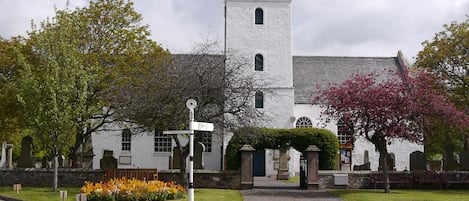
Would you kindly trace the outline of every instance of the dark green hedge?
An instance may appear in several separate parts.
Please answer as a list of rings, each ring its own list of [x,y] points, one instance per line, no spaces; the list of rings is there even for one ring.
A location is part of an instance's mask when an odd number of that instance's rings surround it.
[[[230,170],[236,170],[240,168],[240,155],[239,150],[243,144],[248,144],[252,146],[257,150],[268,148],[276,149],[282,147],[286,147],[290,146],[303,153],[306,148],[310,145],[316,145],[321,151],[319,155],[319,169],[324,170],[330,170],[335,169],[336,159],[339,146],[337,136],[330,131],[325,129],[313,128],[276,129],[260,128],[243,128],[236,131],[228,144],[225,157],[226,157],[226,167]]]

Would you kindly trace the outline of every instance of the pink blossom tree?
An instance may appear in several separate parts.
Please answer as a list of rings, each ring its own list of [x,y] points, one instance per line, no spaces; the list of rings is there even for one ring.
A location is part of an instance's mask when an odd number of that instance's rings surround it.
[[[426,72],[418,72],[415,77],[410,77],[408,73],[400,73],[388,72],[385,79],[376,72],[365,74],[356,74],[350,79],[324,90],[320,90],[313,99],[313,104],[319,104],[322,108],[321,118],[325,123],[341,119],[348,122],[344,125],[354,128],[347,128],[354,130],[354,138],[363,137],[374,145],[380,154],[380,161],[383,165],[385,194],[389,192],[387,164],[388,156],[387,145],[398,139],[419,143],[423,143],[426,128],[436,123],[454,128],[465,129],[469,126],[469,117],[463,112],[457,110],[447,97],[434,77]]]

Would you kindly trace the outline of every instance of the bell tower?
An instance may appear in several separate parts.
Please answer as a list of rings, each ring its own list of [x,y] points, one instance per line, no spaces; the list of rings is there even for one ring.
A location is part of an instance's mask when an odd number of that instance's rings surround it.
[[[259,87],[252,102],[254,107],[265,112],[269,120],[265,126],[275,128],[290,128],[294,125],[292,121],[294,102],[294,96],[292,70],[291,39],[291,0],[225,0],[225,52],[228,56],[231,52],[237,55],[242,55],[253,63],[246,72],[254,74],[255,79],[261,79],[271,81],[269,85]]]

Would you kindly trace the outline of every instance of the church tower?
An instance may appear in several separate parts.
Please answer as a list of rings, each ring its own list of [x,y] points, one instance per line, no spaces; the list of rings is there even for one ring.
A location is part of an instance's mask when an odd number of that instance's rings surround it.
[[[268,85],[259,87],[252,102],[254,107],[263,111],[267,116],[268,121],[265,126],[275,128],[292,128],[294,119],[293,115],[294,99],[292,68],[291,41],[291,0],[225,0],[225,51],[228,56],[231,52],[237,55],[242,55],[253,62],[246,72],[254,74],[255,79],[270,80]]]

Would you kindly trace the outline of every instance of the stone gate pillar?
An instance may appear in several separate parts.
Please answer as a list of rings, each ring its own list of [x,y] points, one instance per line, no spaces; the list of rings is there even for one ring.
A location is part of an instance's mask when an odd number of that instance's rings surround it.
[[[318,189],[319,187],[319,178],[318,174],[319,158],[319,153],[321,150],[315,145],[309,145],[305,151],[307,160],[307,189],[309,190],[314,189]]]
[[[253,154],[256,150],[250,145],[244,145],[240,148],[241,156],[241,188],[242,190],[251,189],[253,188]]]

